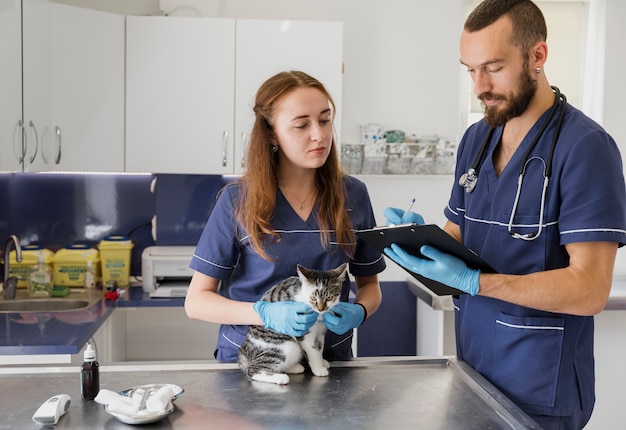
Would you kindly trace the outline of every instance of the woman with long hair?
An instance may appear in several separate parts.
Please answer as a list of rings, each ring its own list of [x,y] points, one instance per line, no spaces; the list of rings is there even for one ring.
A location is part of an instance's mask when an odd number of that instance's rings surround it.
[[[195,271],[185,300],[185,309],[188,317],[221,324],[215,356],[220,361],[236,362],[238,349],[245,337],[248,325],[262,325],[292,336],[302,336],[316,320],[316,314],[308,312],[306,304],[291,302],[258,303],[264,292],[285,278],[296,275],[297,264],[316,270],[330,270],[348,261],[356,286],[354,304],[348,302],[350,279],[346,277],[337,309],[324,320],[329,330],[326,338],[324,355],[327,360],[345,360],[351,357],[352,329],[358,326],[379,307],[382,298],[377,276],[386,266],[380,253],[355,238],[354,231],[375,226],[375,220],[367,190],[362,182],[343,173],[340,166],[333,130],[335,107],[332,97],[318,80],[299,70],[277,73],[263,83],[256,94],[254,110],[255,118],[247,153],[246,172],[223,189],[199,241],[190,266]]]

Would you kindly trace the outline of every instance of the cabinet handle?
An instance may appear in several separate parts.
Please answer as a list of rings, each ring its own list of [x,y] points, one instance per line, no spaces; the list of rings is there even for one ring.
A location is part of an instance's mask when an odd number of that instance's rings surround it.
[[[55,161],[55,164],[59,164],[61,159],[62,151],[62,139],[61,130],[59,126],[55,126],[55,133],[57,137],[58,145],[58,152],[57,157]]]
[[[32,120],[29,121],[29,126],[33,131],[35,135],[35,149],[33,154],[29,161],[31,165],[34,161],[38,152],[39,140],[36,128]]]
[[[247,140],[247,135],[244,131],[241,134],[241,144],[242,148],[241,159],[241,167],[245,169],[246,160]]]
[[[46,156],[45,145],[47,140],[48,132],[48,127],[44,125],[42,132],[41,145],[41,149],[42,153],[41,154],[44,164],[46,165],[48,164],[48,160]]]
[[[13,134],[13,149],[18,163],[21,164],[24,160],[26,154],[27,144],[27,135],[21,119],[19,118]],[[19,131],[19,140],[16,138]]]
[[[223,166],[226,167],[227,165],[227,158],[228,138],[228,133],[229,132],[225,131],[223,133]]]

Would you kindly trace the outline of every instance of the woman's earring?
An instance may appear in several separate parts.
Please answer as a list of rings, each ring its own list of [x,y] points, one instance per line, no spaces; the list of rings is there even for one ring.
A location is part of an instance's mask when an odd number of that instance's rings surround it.
[[[272,150],[275,154],[278,150],[278,145],[276,144],[275,143],[272,147]]]
[[[541,72],[541,68],[539,67],[536,68],[536,73],[540,74],[539,73]]]

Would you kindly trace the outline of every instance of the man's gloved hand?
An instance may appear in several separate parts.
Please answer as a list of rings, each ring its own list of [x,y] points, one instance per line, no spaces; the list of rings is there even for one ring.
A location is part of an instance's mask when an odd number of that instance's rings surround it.
[[[307,333],[310,328],[317,321],[318,313],[314,312],[310,305],[301,302],[289,301],[270,302],[264,301],[259,301],[254,304],[253,309],[258,313],[262,320],[265,327],[290,336],[300,337]]]
[[[403,267],[413,272],[428,278],[465,292],[473,296],[479,292],[479,279],[480,271],[468,268],[466,264],[460,259],[451,255],[442,252],[431,246],[425,245],[421,247],[420,251],[426,258],[421,258],[410,254],[394,243],[390,248],[385,248],[385,254],[394,261]]]
[[[329,330],[339,335],[341,335],[347,332],[351,329],[359,326],[365,320],[365,310],[361,305],[344,302],[341,302],[334,306],[327,312],[323,314],[323,319],[324,323]]]
[[[411,211],[405,212],[404,210],[397,208],[388,207],[384,209],[383,213],[386,218],[386,225],[394,225],[406,223],[413,223],[421,225],[424,224],[424,220],[421,215]]]

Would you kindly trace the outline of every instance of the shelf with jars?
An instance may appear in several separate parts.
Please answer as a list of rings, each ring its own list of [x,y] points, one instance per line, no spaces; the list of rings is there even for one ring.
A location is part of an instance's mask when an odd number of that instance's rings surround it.
[[[344,171],[348,174],[359,174],[368,175],[385,174],[400,175],[404,174],[413,175],[446,175],[453,174],[456,158],[457,138],[434,135],[414,136],[402,136],[402,140],[397,141],[387,132],[383,138],[356,144],[342,143],[341,148],[341,161]]]

